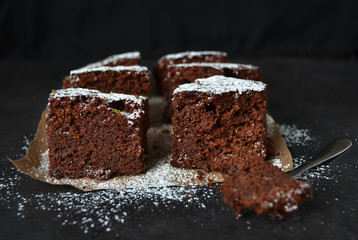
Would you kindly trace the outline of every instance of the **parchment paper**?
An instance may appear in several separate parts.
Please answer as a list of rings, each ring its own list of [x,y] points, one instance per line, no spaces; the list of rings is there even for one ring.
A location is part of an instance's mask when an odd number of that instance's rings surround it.
[[[87,178],[75,179],[57,179],[53,178],[48,175],[48,153],[46,131],[45,126],[45,110],[42,115],[35,138],[30,144],[29,148],[25,157],[21,159],[13,161],[12,162],[21,172],[35,179],[52,184],[66,185],[70,185],[84,191],[90,191],[104,189],[146,188],[153,187],[181,186],[198,185],[206,185],[210,183],[222,182],[223,178],[221,174],[216,172],[206,173],[203,170],[178,168],[170,166],[172,146],[172,142],[171,125],[162,125],[160,121],[162,110],[164,103],[163,99],[158,97],[150,98],[152,122],[152,126],[148,131],[148,171],[143,174],[132,176],[123,176],[117,177],[107,180],[96,180]],[[268,125],[268,135],[273,138],[276,151],[280,152],[280,157],[272,160],[273,163],[284,171],[288,171],[293,169],[292,157],[281,134],[278,130],[274,121],[269,115],[267,119]]]

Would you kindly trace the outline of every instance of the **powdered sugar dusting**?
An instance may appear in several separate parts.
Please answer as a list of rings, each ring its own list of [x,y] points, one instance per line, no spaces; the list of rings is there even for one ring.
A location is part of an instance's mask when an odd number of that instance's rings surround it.
[[[174,68],[181,68],[200,67],[209,67],[217,69],[226,69],[224,68],[231,69],[241,69],[239,70],[247,69],[258,69],[259,67],[247,64],[226,63],[206,63],[203,62],[199,63],[190,63],[176,64],[168,66],[169,68],[173,67]]]
[[[126,104],[137,104],[137,106],[133,112],[120,111],[119,114],[125,115],[130,125],[134,125],[132,120],[137,119],[145,112],[138,107],[140,106],[144,107],[147,97],[124,94],[118,93],[103,93],[97,90],[93,90],[81,88],[68,88],[64,89],[55,90],[50,94],[49,98],[56,98],[58,99],[66,97],[74,98],[80,96],[84,96],[92,98],[96,97],[106,100],[107,104],[112,102],[119,101],[125,101]],[[48,108],[52,107],[51,106],[49,101]],[[112,108],[107,108],[114,111],[116,110]],[[87,101],[91,102],[91,98]]]
[[[162,57],[159,61],[160,62],[164,60],[165,59],[176,59],[183,58],[185,57],[190,59],[191,58],[196,56],[211,55],[223,56],[227,56],[228,55],[224,52],[216,51],[187,51],[185,52],[176,53],[172,54],[168,54]]]
[[[85,96],[94,97],[98,97],[103,99],[108,103],[115,101],[123,101],[121,100],[130,101],[139,104],[143,106],[144,106],[144,101],[148,98],[144,96],[138,96],[126,94],[118,93],[103,93],[97,90],[88,89],[80,88],[66,88],[68,89],[63,89],[55,90],[52,94],[51,92],[50,97],[55,98],[70,97]]]
[[[313,140],[311,136],[310,135],[310,130],[308,129],[299,129],[295,126],[297,125],[292,125],[280,124],[282,125],[278,125],[279,130],[285,139],[288,146],[306,146]]]
[[[212,202],[219,204],[220,200],[220,196],[216,189],[199,187],[183,187],[161,188],[136,189],[114,190],[87,192],[70,191],[42,192],[36,191],[36,188],[29,194],[20,190],[23,186],[25,176],[23,175],[13,167],[9,167],[0,173],[0,201],[9,209],[15,207],[16,215],[21,219],[26,218],[35,214],[47,216],[47,220],[58,224],[60,229],[63,226],[74,226],[80,229],[85,234],[101,231],[110,232],[118,228],[118,225],[122,225],[126,223],[128,219],[140,219],[142,215],[147,213],[148,210],[157,214],[164,214],[168,211],[173,211],[177,207],[188,209],[188,213],[193,209],[206,209],[206,206]],[[12,178],[5,177],[5,171],[11,173]]]
[[[283,164],[281,160],[280,161],[280,156],[277,157],[270,160],[270,162],[275,166],[283,170],[284,171],[288,171],[289,167],[290,169],[290,164]]]
[[[70,75],[85,73],[90,72],[96,72],[113,71],[122,72],[120,71],[125,71],[144,72],[148,72],[148,68],[144,66],[139,66],[136,65],[132,66],[116,66],[112,67],[108,66],[88,67],[84,67],[76,70],[72,70],[70,73]]]
[[[298,208],[298,204],[295,200],[295,196],[300,195],[306,190],[310,189],[310,185],[309,184],[304,182],[300,182],[300,187],[295,189],[292,189],[288,191],[282,191],[277,193],[279,199],[281,198],[286,199],[287,202],[285,206],[284,205],[284,210],[289,213],[297,210]]]
[[[106,58],[100,61],[84,66],[85,69],[97,67],[106,65],[110,63],[115,63],[119,60],[124,59],[140,59],[140,52],[138,51],[133,51],[135,52],[130,52],[113,55]],[[81,67],[80,69],[82,69]]]
[[[333,172],[337,171],[336,167],[328,163],[329,164],[322,164],[304,172],[296,177],[298,179],[306,181],[310,181],[315,180],[315,181],[328,180],[334,180],[335,177],[337,177]],[[299,167],[309,162],[311,158],[307,158],[306,156],[299,156],[301,157],[294,158],[294,169]]]
[[[220,94],[228,92],[236,92],[240,94],[251,91],[257,91],[259,92],[264,90],[267,85],[261,82],[228,77],[218,75],[214,76],[208,78],[198,79],[193,83],[183,84],[174,90],[174,95],[181,92],[204,92],[210,94],[210,95],[215,94]]]
[[[24,139],[24,144],[25,144],[22,148],[21,150],[26,151],[28,151],[29,148],[28,148],[30,144],[30,140],[29,137],[25,136]]]

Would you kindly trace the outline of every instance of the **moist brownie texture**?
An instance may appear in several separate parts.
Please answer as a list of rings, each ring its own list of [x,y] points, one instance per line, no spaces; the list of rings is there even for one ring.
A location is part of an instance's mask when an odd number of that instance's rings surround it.
[[[95,89],[105,93],[109,93],[111,92],[116,93],[135,94],[144,96],[148,96],[150,91],[150,73],[146,67],[140,66],[117,66],[113,67],[104,66],[100,67],[82,68],[78,70],[71,71],[69,79],[63,82],[63,88],[82,88]]]
[[[167,123],[171,123],[172,118],[173,114],[172,102],[173,92],[179,85],[187,83],[191,83],[200,78],[205,78],[216,75],[222,75],[228,77],[233,77],[243,79],[257,80],[261,81],[261,69],[256,66],[242,64],[228,63],[186,63],[184,64],[175,64],[167,66],[167,73],[163,80],[162,85],[163,93],[167,104],[164,111],[163,118],[163,122]]]
[[[173,166],[189,168],[200,168],[206,171],[218,171],[224,173],[236,167],[241,160],[258,159],[265,159],[266,155],[266,120],[267,98],[267,85],[258,81],[246,80],[221,76],[214,76],[204,79],[198,79],[193,83],[180,85],[174,92],[173,103],[174,114],[173,119],[173,133],[174,137],[173,148],[173,159],[171,163]]]
[[[228,61],[226,52],[214,51],[186,51],[188,52],[183,52],[165,55],[159,59],[154,69],[154,73],[157,83],[159,90],[163,92],[163,80],[166,75],[167,66],[175,64],[183,63],[206,62],[213,62],[224,63]]]
[[[49,174],[56,178],[79,178],[86,177],[98,179],[107,179],[121,175],[129,175],[142,173],[145,169],[146,153],[146,137],[148,118],[148,105],[146,97],[112,93],[108,94],[93,90],[78,88],[71,88],[54,91],[49,95],[46,119],[46,125],[49,154]]]
[[[236,212],[237,216],[241,216],[244,212],[246,208],[255,211],[259,214],[266,213],[272,216],[277,216],[284,217],[298,209],[298,205],[302,203],[305,198],[312,196],[310,186],[307,182],[301,182],[290,178],[287,174],[277,167],[272,165],[271,163],[259,160],[252,159],[249,161],[242,161],[234,171],[224,175],[224,184],[219,187],[223,194],[224,202],[230,205]]]

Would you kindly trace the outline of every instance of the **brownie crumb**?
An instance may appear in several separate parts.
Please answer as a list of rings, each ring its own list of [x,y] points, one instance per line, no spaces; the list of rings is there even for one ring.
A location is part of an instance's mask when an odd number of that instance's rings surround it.
[[[261,160],[253,160],[245,163],[246,167],[239,167],[234,172],[224,175],[224,184],[218,187],[223,193],[224,202],[230,205],[236,211],[237,216],[241,216],[246,209],[252,210],[259,214],[265,213],[273,217],[277,216],[281,217],[285,217],[289,214],[294,212],[298,209],[298,205],[302,203],[306,197],[312,197],[311,189],[308,183],[295,180],[290,178],[287,174],[277,167],[271,164]]]
[[[197,179],[201,180],[199,181],[204,181],[204,179],[205,173],[201,170],[197,170],[197,172],[198,176],[197,174]]]

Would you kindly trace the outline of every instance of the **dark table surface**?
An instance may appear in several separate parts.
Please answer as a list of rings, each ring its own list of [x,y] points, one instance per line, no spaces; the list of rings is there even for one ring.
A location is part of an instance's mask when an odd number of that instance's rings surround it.
[[[34,136],[40,116],[47,104],[47,98],[52,89],[61,88],[62,78],[71,70],[97,59],[32,60],[16,59],[0,59],[1,84],[0,105],[0,234],[0,239],[109,239],[115,237],[121,238],[156,239],[295,239],[358,239],[358,184],[358,146],[358,60],[326,59],[265,58],[262,59],[240,59],[235,62],[251,63],[262,67],[264,80],[269,86],[269,112],[279,124],[303,130],[311,137],[306,144],[291,144],[290,149],[295,160],[301,162],[307,161],[324,146],[333,139],[346,137],[352,140],[354,146],[343,155],[312,171],[303,177],[313,185],[314,198],[306,200],[296,213],[284,219],[271,219],[270,217],[249,212],[237,220],[232,210],[223,203],[221,193],[214,188],[202,187],[172,188],[164,190],[154,189],[143,191],[103,191],[84,193],[69,186],[53,186],[30,178],[17,171],[7,159],[17,159],[25,155],[28,143]],[[154,61],[142,61],[143,65],[153,66]]]

